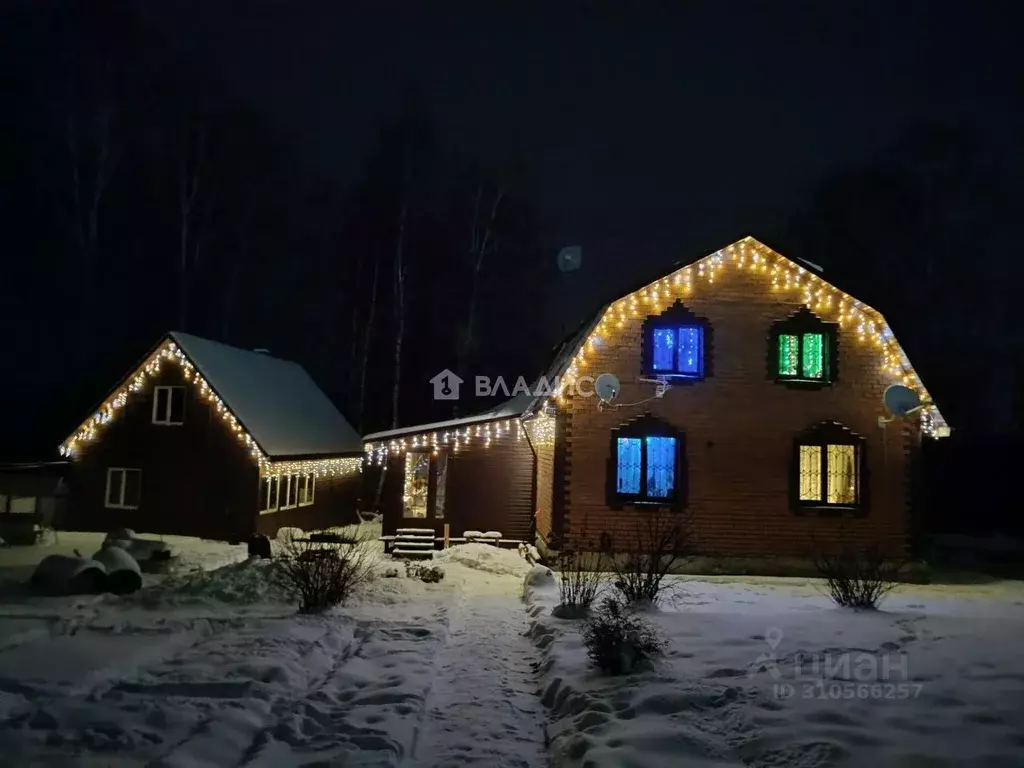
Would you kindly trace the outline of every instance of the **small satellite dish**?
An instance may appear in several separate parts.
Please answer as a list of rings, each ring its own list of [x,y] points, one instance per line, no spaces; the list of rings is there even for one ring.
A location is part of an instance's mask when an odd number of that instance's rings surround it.
[[[597,378],[595,382],[595,390],[600,400],[605,403],[610,402],[616,397],[620,389],[620,383],[618,379],[614,374],[608,373],[602,373]]]
[[[897,417],[903,417],[919,409],[922,404],[919,395],[908,387],[894,383],[886,389],[883,396],[884,405],[890,413]]]
[[[582,247],[577,245],[562,248],[557,257],[557,261],[558,269],[562,272],[568,272],[577,270],[581,267],[582,261]]]

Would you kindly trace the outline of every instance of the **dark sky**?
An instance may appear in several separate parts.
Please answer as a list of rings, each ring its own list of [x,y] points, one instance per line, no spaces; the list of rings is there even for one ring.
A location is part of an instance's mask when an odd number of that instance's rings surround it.
[[[524,158],[546,215],[551,244],[583,243],[587,270],[615,284],[638,262],[657,265],[712,249],[747,233],[769,235],[811,195],[815,181],[834,168],[861,163],[917,120],[965,120],[977,130],[987,151],[1019,164],[1018,137],[1024,128],[1014,14],[1010,3],[872,2],[654,2],[612,3],[478,3],[204,2],[146,4],[147,11],[197,67],[220,79],[227,89],[267,110],[279,128],[296,141],[311,169],[345,182],[351,178],[382,114],[395,109],[408,82],[416,83],[446,140],[498,162]]]

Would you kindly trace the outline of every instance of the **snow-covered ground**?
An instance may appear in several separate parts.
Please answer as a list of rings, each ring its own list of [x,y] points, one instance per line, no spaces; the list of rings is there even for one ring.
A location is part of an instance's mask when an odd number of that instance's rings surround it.
[[[536,618],[531,634],[545,658],[542,664],[544,704],[549,708],[552,766],[790,766],[801,768],[824,766],[1024,766],[1024,585],[1014,582],[967,588],[906,585],[888,599],[878,613],[836,609],[812,582],[786,579],[680,579],[676,599],[648,616],[669,641],[668,657],[648,670],[620,678],[603,678],[590,671],[576,623],[548,615],[558,596],[552,587],[527,590]]]
[[[532,766],[544,764],[543,711],[536,689],[536,650],[525,634],[529,618],[521,601],[521,580],[529,566],[515,553],[475,544],[441,554],[444,581],[432,585],[402,576],[376,579],[348,606],[320,617],[301,617],[266,576],[273,563],[245,560],[245,548],[178,538],[173,544],[180,555],[175,573],[146,577],[143,591],[131,596],[35,597],[8,581],[0,593],[0,763],[64,766],[263,766],[278,768],[296,765],[425,766],[465,765]],[[0,577],[31,573],[31,562],[55,551],[53,545],[28,550],[0,549]],[[103,536],[61,534],[61,549],[93,552]]]
[[[1010,582],[960,588],[917,586],[902,588],[877,614],[836,610],[810,581],[754,578],[680,579],[678,598],[650,616],[669,640],[669,655],[649,670],[611,680],[589,670],[577,623],[549,616],[556,595],[550,588],[530,589],[524,605],[521,582],[529,567],[516,554],[477,543],[453,548],[436,557],[446,576],[438,585],[407,578],[403,564],[384,561],[379,576],[348,605],[321,617],[301,617],[267,575],[274,563],[246,560],[246,548],[167,536],[178,557],[168,575],[144,574],[144,590],[129,596],[36,597],[16,584],[45,553],[98,549],[102,535],[61,533],[60,541],[36,548],[0,548],[0,765],[77,766],[401,766],[408,768],[447,766],[677,766],[1021,766],[1024,758],[1024,586]],[[401,577],[383,578],[384,568],[396,566]]]

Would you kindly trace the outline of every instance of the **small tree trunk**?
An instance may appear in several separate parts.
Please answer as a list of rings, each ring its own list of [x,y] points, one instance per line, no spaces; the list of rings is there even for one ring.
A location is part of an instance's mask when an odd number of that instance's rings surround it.
[[[357,402],[358,406],[357,413],[357,432],[363,434],[365,395],[370,346],[375,318],[379,267],[379,263],[375,260],[373,269],[370,302],[364,334],[361,361]]]

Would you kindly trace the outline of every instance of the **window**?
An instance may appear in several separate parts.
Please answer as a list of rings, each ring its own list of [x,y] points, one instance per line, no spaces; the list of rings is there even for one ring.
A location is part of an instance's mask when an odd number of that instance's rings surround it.
[[[410,518],[425,518],[427,514],[430,479],[430,454],[425,452],[407,452],[405,456],[405,470],[403,484],[403,517]]]
[[[293,477],[298,486],[298,493],[297,502],[298,506],[305,506],[313,504],[315,477],[310,474]]]
[[[37,501],[36,497],[17,496],[12,496],[10,499],[8,512],[12,514],[34,514],[37,510]],[[3,508],[2,501],[0,501],[0,512]]]
[[[183,424],[185,404],[185,386],[156,386],[154,391],[152,423],[162,425],[179,425]]]
[[[643,346],[642,351],[642,367],[645,374],[662,377],[670,377],[681,381],[702,379],[710,375],[710,356],[706,353],[710,346],[711,329],[706,319],[697,317],[678,301],[660,315],[647,318],[642,327]]]
[[[608,489],[609,506],[620,507],[625,503],[646,504],[679,505],[683,498],[683,464],[682,435],[668,424],[648,415],[620,427],[612,431],[612,454],[609,465]]]
[[[448,463],[448,453],[442,452],[435,456],[435,483],[434,516],[437,519],[444,519],[446,491],[446,486]]]
[[[829,422],[810,429],[797,438],[796,445],[794,488],[794,499],[797,507],[804,509],[812,508],[821,509],[835,508],[840,510],[861,508],[864,496],[864,440],[836,422]]]
[[[836,368],[837,338],[836,325],[824,322],[804,307],[792,316],[773,325],[770,336],[769,373],[777,381],[794,385],[816,387],[826,385],[835,380]]]
[[[128,468],[108,468],[105,498],[105,506],[109,508],[130,509],[137,509],[140,503],[141,489],[141,470]]]
[[[275,476],[273,477],[263,477],[261,481],[260,500],[260,514],[278,511],[279,507],[280,477]]]

